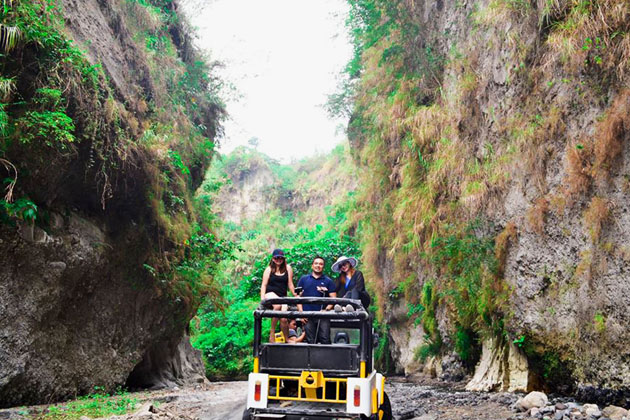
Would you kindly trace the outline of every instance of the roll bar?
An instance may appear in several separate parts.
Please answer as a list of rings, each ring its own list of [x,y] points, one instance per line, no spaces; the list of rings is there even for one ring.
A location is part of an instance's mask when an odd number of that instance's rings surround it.
[[[286,297],[282,298],[273,298],[262,300],[259,307],[254,312],[254,318],[287,318],[292,319],[299,318],[324,319],[364,320],[369,320],[369,314],[363,307],[360,300],[356,300],[343,298],[319,297]],[[317,311],[305,311],[289,310],[285,311],[268,309],[272,305],[293,305],[313,304],[325,306],[338,304],[342,306],[351,305],[355,310],[351,312]]]
[[[273,298],[262,300],[259,307],[254,312],[254,334],[253,353],[254,357],[259,357],[261,353],[261,340],[262,318],[287,318],[291,319],[300,318],[308,318],[309,320],[326,319],[343,322],[355,321],[355,325],[359,328],[361,337],[361,344],[359,347],[359,361],[366,362],[368,369],[372,368],[371,362],[372,346],[372,326],[370,320],[370,315],[362,305],[360,300],[356,300],[343,298],[317,297],[285,297],[283,298]],[[269,308],[273,305],[286,305],[290,306],[308,304],[312,304],[325,306],[338,304],[342,306],[351,305],[355,311],[347,312],[323,311],[300,311],[296,310],[278,311]]]

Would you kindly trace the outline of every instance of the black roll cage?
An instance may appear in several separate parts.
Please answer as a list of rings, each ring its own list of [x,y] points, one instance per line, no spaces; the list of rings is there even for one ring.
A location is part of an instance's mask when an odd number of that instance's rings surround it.
[[[332,328],[358,328],[360,332],[359,360],[366,363],[369,372],[372,368],[372,359],[373,345],[371,316],[362,305],[360,300],[356,300],[344,298],[320,297],[285,297],[266,299],[262,300],[259,306],[254,312],[254,334],[253,353],[254,357],[260,357],[261,347],[262,318],[286,318],[290,319],[303,318],[308,318],[309,320],[330,319]],[[351,312],[320,311],[278,310],[273,310],[271,305],[286,305],[290,307],[305,304],[315,304],[325,306],[338,304],[343,307],[350,305],[355,309]],[[308,344],[310,347],[335,345]]]

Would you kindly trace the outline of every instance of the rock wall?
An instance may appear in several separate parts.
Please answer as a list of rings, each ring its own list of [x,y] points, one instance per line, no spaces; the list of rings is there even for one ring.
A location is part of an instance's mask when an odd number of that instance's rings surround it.
[[[125,384],[134,367],[155,353],[173,365],[191,365],[181,354],[187,352],[166,345],[154,348],[158,342],[179,342],[184,336],[189,309],[163,293],[146,275],[138,262],[146,258],[151,249],[149,238],[131,223],[117,232],[112,232],[104,225],[71,212],[65,215],[51,213],[51,228],[45,231],[37,227],[21,225],[17,231],[1,226],[0,254],[3,260],[0,266],[0,406],[31,404],[93,392],[95,385],[111,389]],[[191,380],[204,373],[203,364],[173,369],[163,364],[145,373],[158,378],[149,385],[156,386]]]
[[[107,78],[98,73],[76,77],[80,53],[50,76],[40,63],[60,52],[47,50],[64,44],[55,24],[45,28],[57,37],[45,45],[30,41],[19,50],[24,68],[16,75],[16,95],[23,95],[27,104],[33,93],[30,84],[65,83],[62,93],[68,116],[74,120],[76,143],[59,151],[51,138],[51,145],[11,143],[1,147],[3,161],[14,162],[18,178],[14,193],[37,205],[36,222],[17,217],[0,225],[0,407],[50,402],[93,392],[96,385],[112,392],[118,386],[164,386],[204,381],[204,368],[199,353],[191,348],[185,331],[195,308],[190,296],[178,291],[146,267],[156,262],[177,263],[180,249],[170,236],[167,223],[175,219],[187,227],[195,216],[194,210],[170,206],[166,215],[155,210],[164,205],[164,191],[185,197],[201,182],[200,173],[209,160],[208,151],[203,151],[204,158],[191,163],[188,179],[177,178],[165,150],[178,151],[175,145],[163,144],[164,150],[150,149],[135,141],[156,117],[148,102],[162,100],[154,88],[145,54],[135,41],[121,10],[126,7],[144,11],[138,3],[98,1],[78,2],[67,0],[62,3],[67,35],[88,50],[89,64],[102,66]],[[204,112],[197,123],[207,127],[206,136],[213,137],[219,122],[204,100],[197,101]],[[169,29],[179,37],[177,47],[181,47],[189,37],[181,25]],[[175,135],[191,121],[183,112],[171,129]],[[171,61],[173,74],[182,71],[184,56]],[[95,102],[76,96],[88,91]],[[159,180],[166,178],[170,186],[160,187]],[[174,14],[178,3],[168,2]],[[84,88],[85,79],[92,83]]]
[[[217,197],[215,203],[217,210],[223,220],[237,224],[240,224],[243,220],[254,219],[258,215],[276,206],[276,199],[271,193],[271,189],[278,181],[271,171],[266,163],[262,162],[254,161],[247,170],[236,174],[231,174],[233,178],[231,183],[223,188],[221,192]]]
[[[628,174],[630,170],[630,95],[627,89],[627,62],[619,52],[626,49],[627,35],[621,41],[612,31],[628,25],[630,14],[627,3],[615,1],[578,11],[571,2],[556,2],[553,7],[542,1],[523,2],[519,6],[505,1],[455,2],[425,0],[401,3],[418,30],[403,41],[406,47],[426,51],[425,60],[443,61],[430,76],[439,84],[439,95],[414,106],[432,116],[423,106],[445,120],[448,131],[440,131],[439,124],[399,110],[403,106],[393,101],[391,116],[402,115],[383,136],[391,166],[388,179],[395,193],[407,176],[398,166],[409,156],[401,140],[435,130],[466,151],[458,162],[462,168],[472,158],[480,169],[493,153],[508,161],[500,178],[476,177],[477,192],[465,191],[468,173],[452,171],[434,202],[447,198],[459,212],[437,211],[438,216],[413,232],[392,219],[395,228],[418,236],[427,225],[439,232],[437,225],[479,219],[490,222],[486,234],[496,238],[510,225],[516,231],[506,245],[503,278],[511,293],[505,313],[505,328],[510,340],[523,338],[523,354],[501,340],[485,341],[471,389],[518,389],[547,386],[560,371],[573,386],[626,391],[630,389],[630,349],[625,345],[630,339],[630,314],[626,309],[630,291],[629,263],[630,213]],[[417,349],[422,332],[409,332],[414,326],[397,304],[385,304],[386,318],[390,322],[393,354],[401,371],[421,369],[408,359]],[[439,280],[440,267],[431,267],[417,255],[403,260],[401,246],[387,243],[378,250],[393,265],[397,258],[410,266],[398,270],[412,275],[420,288],[428,276]],[[448,349],[453,349],[453,308],[443,301],[437,313],[438,327]],[[391,274],[380,259],[373,265],[382,280]],[[401,126],[417,117],[420,128],[407,134]],[[540,376],[527,386],[523,369]],[[384,298],[398,286],[384,281]],[[427,147],[425,158],[437,150],[437,139]],[[583,26],[572,19],[579,15],[586,19]],[[418,91],[426,87],[426,80],[418,79]],[[563,32],[560,28],[567,22],[576,25]],[[512,373],[518,372],[518,386],[512,383]],[[591,48],[589,42],[602,43],[606,47]],[[358,135],[355,144],[365,140]]]

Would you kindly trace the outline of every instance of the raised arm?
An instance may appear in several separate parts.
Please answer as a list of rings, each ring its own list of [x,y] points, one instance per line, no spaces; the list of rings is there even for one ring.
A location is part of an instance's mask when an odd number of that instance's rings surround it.
[[[266,290],[268,282],[270,277],[271,269],[270,267],[267,267],[264,272],[263,275],[260,293],[261,301],[265,299]]]

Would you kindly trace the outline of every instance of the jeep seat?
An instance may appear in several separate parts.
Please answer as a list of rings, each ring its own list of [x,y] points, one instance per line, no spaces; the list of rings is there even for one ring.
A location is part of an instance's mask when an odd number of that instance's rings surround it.
[[[260,351],[260,369],[261,373],[297,375],[306,370],[321,371],[326,375],[331,375],[339,377],[359,376],[359,346],[346,344],[313,344],[309,345],[295,344],[283,344],[273,343],[271,344],[262,344]]]

